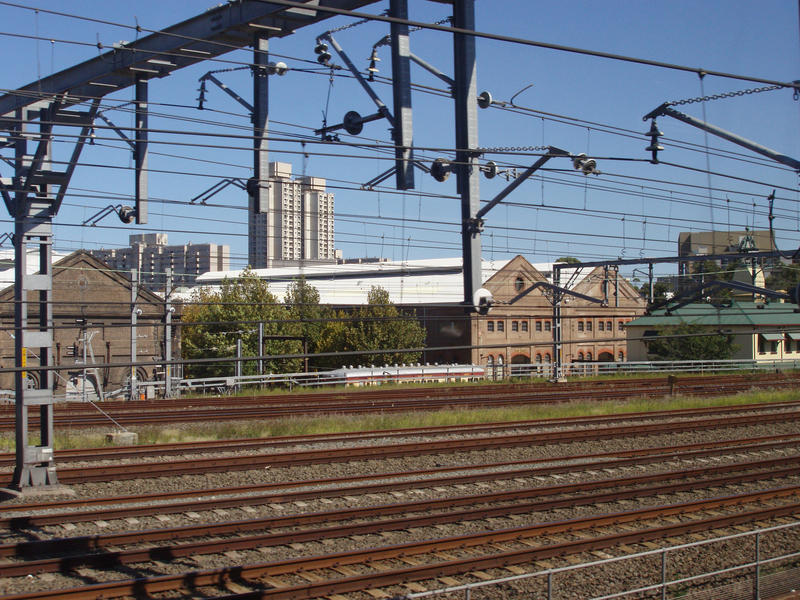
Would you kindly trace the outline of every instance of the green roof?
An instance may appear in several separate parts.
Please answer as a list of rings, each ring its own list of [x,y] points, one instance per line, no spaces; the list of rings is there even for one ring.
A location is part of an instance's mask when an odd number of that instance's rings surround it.
[[[795,327],[800,328],[800,312],[795,312],[798,306],[791,303],[772,303],[768,304],[748,302],[733,301],[730,305],[717,306],[707,303],[691,303],[672,311],[670,315],[665,315],[665,309],[656,310],[651,314],[631,321],[625,327],[645,326],[650,327],[659,327],[684,323],[708,326],[751,326],[755,327],[764,326]]]

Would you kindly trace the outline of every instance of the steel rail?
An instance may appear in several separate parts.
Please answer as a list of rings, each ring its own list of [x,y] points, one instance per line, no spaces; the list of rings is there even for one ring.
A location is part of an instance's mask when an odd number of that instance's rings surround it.
[[[607,479],[555,486],[387,505],[273,517],[228,523],[80,537],[0,545],[0,556],[29,558],[55,553],[60,556],[46,559],[0,563],[0,571],[6,577],[19,577],[45,572],[68,571],[80,566],[106,567],[191,556],[377,533],[450,523],[463,522],[637,498],[676,493],[691,490],[788,477],[800,473],[800,455],[785,463],[795,463],[793,467],[774,469],[783,459],[719,467],[710,467],[620,479]],[[768,467],[762,471],[607,492],[597,492],[609,488],[635,486],[646,483],[701,477],[710,474],[748,470],[757,467]],[[244,532],[253,529],[268,530],[265,534],[180,544],[179,540]],[[383,516],[427,512],[423,515],[333,526],[327,524],[345,520],[378,518]],[[122,550],[108,547],[149,542],[169,539],[170,545]],[[318,523],[329,525],[318,529],[297,530],[298,526]],[[487,507],[452,510],[456,507],[480,505],[491,504]],[[293,528],[288,531],[276,533],[270,531],[279,528]],[[556,495],[560,496],[547,501],[541,498]],[[76,550],[82,554],[63,556]]]
[[[361,460],[380,460],[391,458],[475,451],[480,450],[583,441],[599,441],[624,436],[644,436],[722,428],[731,428],[757,424],[788,422],[800,418],[800,411],[788,411],[771,414],[762,414],[740,417],[720,418],[652,424],[542,432],[517,435],[477,437],[464,439],[340,448],[333,448],[254,455],[201,458],[186,460],[93,466],[71,467],[59,469],[59,480],[64,483],[75,483],[143,478],[182,474],[202,474],[212,472],[249,470],[267,467],[282,467]]]
[[[569,417],[480,424],[437,426],[384,430],[371,430],[342,433],[316,434],[262,438],[229,439],[193,442],[178,442],[137,446],[112,446],[58,450],[58,463],[94,461],[135,457],[178,455],[216,450],[236,451],[289,446],[308,443],[335,442],[418,436],[446,435],[482,432],[490,432],[533,427],[557,427],[565,425],[613,423],[638,419],[655,420],[665,418],[680,418],[800,407],[800,401],[765,404],[753,404],[628,413],[609,415]],[[0,453],[0,468],[14,465],[14,453]]]
[[[250,399],[236,399],[236,406],[231,406],[231,397],[226,397],[222,406],[218,401],[208,402],[202,406],[176,404],[173,408],[156,410],[154,406],[135,403],[105,405],[106,410],[117,420],[127,426],[161,423],[166,421],[195,422],[213,418],[217,420],[232,420],[276,418],[323,412],[347,414],[360,414],[376,412],[401,412],[411,410],[436,410],[456,406],[466,408],[559,402],[579,400],[619,399],[629,397],[656,397],[676,392],[698,396],[710,396],[741,391],[755,387],[772,387],[777,383],[773,380],[756,381],[741,379],[734,382],[687,383],[674,387],[653,384],[642,388],[606,388],[576,393],[565,390],[534,394],[519,393],[512,396],[496,395],[471,396],[467,398],[411,399],[402,400],[392,395],[381,400],[373,399],[360,403],[349,401],[332,401],[316,399],[303,404],[278,402],[265,400],[259,404]],[[106,424],[106,420],[81,404],[69,403],[57,406],[54,418],[57,425],[74,427]],[[0,416],[0,430],[12,428],[15,418],[9,416]],[[800,378],[780,381],[784,387],[800,386]],[[37,423],[38,413],[32,410],[29,417],[31,424]]]
[[[483,546],[523,540],[564,531],[574,532],[595,527],[612,526],[728,507],[793,498],[800,495],[800,485],[657,507],[651,507],[584,518],[402,544],[266,563],[228,567],[177,574],[95,584],[76,588],[44,591],[6,596],[7,600],[58,598],[66,600],[105,598],[149,594],[221,584],[234,579],[245,581],[259,577],[271,577],[349,565],[374,563],[378,561],[405,558],[456,549],[479,549]],[[585,539],[558,543],[405,568],[321,581],[226,596],[231,599],[264,598],[308,598],[349,592],[427,578],[461,574],[472,570],[499,567],[568,554],[607,548],[626,543],[635,543],[800,513],[800,503],[795,503],[753,510]]]
[[[229,497],[239,493],[246,496],[239,505],[253,504],[275,500],[281,496],[290,500],[302,499],[300,494],[285,492],[281,495],[268,495],[278,490],[314,488],[318,498],[347,495],[362,489],[367,493],[379,491],[386,488],[386,484],[375,484],[376,481],[395,480],[390,488],[394,490],[439,485],[448,485],[573,471],[577,468],[609,468],[649,464],[661,461],[688,460],[731,453],[758,452],[796,446],[800,438],[800,433],[735,440],[708,442],[667,447],[655,447],[598,453],[480,464],[459,465],[422,470],[398,472],[386,472],[345,477],[280,482],[234,487],[184,490],[174,492],[94,498],[60,499],[56,502],[27,503],[22,505],[0,506],[0,527],[38,527],[67,521],[74,522],[113,518],[110,507],[117,505],[160,502],[150,512],[158,511],[162,513],[172,505],[163,504],[169,500],[209,497]],[[51,511],[54,506],[67,510],[55,516],[47,515],[46,520],[38,520],[34,513],[43,510]],[[197,500],[196,511],[220,507]],[[101,505],[101,510],[78,512],[74,509]],[[556,466],[534,468],[533,465],[556,462]],[[453,472],[466,472],[455,476],[441,476]],[[14,516],[25,512],[27,521]],[[499,472],[483,474],[493,469],[507,469]],[[349,484],[374,482],[357,487]],[[403,478],[412,480],[403,483]],[[130,513],[121,516],[136,516]],[[413,479],[423,477],[423,481]]]
[[[592,470],[649,464],[665,461],[695,459],[732,451],[727,449],[718,450],[697,450],[687,453],[674,453],[644,456],[639,455],[624,459],[615,459],[603,461],[559,464],[540,467],[450,476],[444,477],[344,486],[336,484],[330,487],[277,493],[266,490],[264,494],[252,491],[238,496],[230,494],[220,497],[214,496],[222,490],[209,490],[198,493],[210,497],[205,499],[194,498],[190,501],[152,504],[153,500],[162,500],[144,495],[136,497],[138,502],[152,502],[143,506],[114,506],[119,503],[116,498],[105,499],[100,509],[85,511],[66,511],[37,515],[16,516],[12,513],[0,518],[0,527],[17,531],[53,525],[101,520],[105,521],[124,518],[220,509],[308,500],[414,489],[429,489],[437,486],[507,480],[522,477],[531,477],[573,472],[577,469]],[[792,456],[747,463],[750,468],[757,468],[761,465],[793,464],[799,457]],[[713,468],[718,472],[724,472],[737,469],[739,462],[732,465],[718,465]],[[545,463],[562,460],[550,458],[537,461]],[[55,505],[49,504],[39,508],[52,509]],[[407,474],[392,474],[397,476],[409,478]],[[19,506],[19,513],[28,507]],[[741,447],[731,450],[741,453]],[[756,450],[760,451],[765,448],[759,445]],[[62,503],[56,503],[56,507],[61,507]],[[795,445],[794,441],[785,444]]]

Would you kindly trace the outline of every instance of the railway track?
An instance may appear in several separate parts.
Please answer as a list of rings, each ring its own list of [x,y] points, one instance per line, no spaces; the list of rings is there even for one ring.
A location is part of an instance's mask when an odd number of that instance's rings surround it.
[[[779,386],[783,389],[800,387],[800,375],[772,374],[696,377],[686,377],[674,380],[659,378],[563,384],[513,384],[443,388],[409,388],[385,390],[303,394],[238,396],[234,397],[196,398],[135,402],[109,401],[102,404],[103,411],[123,426],[205,421],[267,419],[313,414],[360,414],[376,412],[430,411],[454,407],[465,408],[509,406],[523,404],[549,404],[574,401],[596,401],[642,397],[661,397],[672,393],[696,396],[708,396],[730,394],[752,389],[763,389]],[[57,427],[88,427],[108,425],[109,419],[93,406],[82,403],[64,403],[55,406],[54,422]],[[0,406],[0,431],[12,431],[15,422],[12,403]],[[37,423],[38,411],[30,411],[31,424]]]
[[[523,428],[561,428],[576,424],[595,426],[626,422],[635,419],[651,420],[689,418],[741,413],[745,411],[762,412],[796,408],[800,411],[800,401],[762,404],[738,405],[734,407],[725,406],[630,413],[584,417],[573,417],[465,425],[435,426],[389,430],[377,430],[342,433],[279,436],[267,438],[234,439],[167,443],[142,446],[106,446],[102,447],[58,450],[58,463],[63,463],[140,458],[151,456],[189,455],[202,453],[250,450],[254,451],[308,444],[366,441],[417,436],[447,436],[480,433],[490,434]],[[15,461],[14,453],[0,453],[0,468],[13,466]]]
[[[262,563],[116,581],[48,592],[7,596],[15,600],[34,598],[112,598],[151,595],[178,590],[198,592],[198,588],[228,584],[235,579],[239,593],[224,596],[228,598],[311,598],[391,586],[447,576],[468,574],[477,570],[502,568],[544,559],[610,549],[623,544],[640,544],[644,542],[800,514],[800,486],[788,486],[768,490],[725,496],[710,499],[609,513],[587,517],[529,525],[351,551]],[[171,556],[171,547],[162,554],[146,551],[128,556],[134,560],[152,560],[154,556]],[[547,543],[540,538],[566,535],[578,538]],[[737,512],[720,515],[718,511],[735,507]],[[666,519],[681,517],[678,523],[665,524]],[[242,583],[249,583],[254,589],[242,591]],[[456,550],[461,556],[442,556]],[[764,502],[773,504],[765,509]]]
[[[310,541],[317,541],[447,523],[462,522],[577,506],[616,502],[627,499],[659,496],[700,488],[721,487],[749,482],[779,479],[800,474],[800,455],[786,458],[667,472],[626,478],[593,480],[575,483],[466,496],[300,514],[150,530],[0,544],[0,557],[26,559],[50,555],[55,557],[16,563],[12,562],[0,563],[0,571],[7,577],[34,575],[38,573],[62,571],[81,565],[106,567],[147,561],[154,556],[181,557]],[[121,550],[121,546],[156,542],[169,540],[169,545]],[[234,540],[224,538],[186,543],[189,539],[233,534],[240,535]],[[63,513],[58,522],[49,518],[39,524],[77,522]],[[205,508],[191,507],[196,510],[209,510],[230,505],[211,501]],[[369,522],[332,526],[332,522],[373,519]],[[290,502],[291,497],[270,497],[269,502]],[[261,530],[269,533],[247,536],[241,535],[252,530]],[[322,528],[303,530],[297,528],[322,523]],[[138,514],[132,510],[111,518]],[[293,528],[289,531],[274,533],[278,528]],[[184,505],[168,510],[187,510]],[[349,493],[366,493],[358,489]],[[159,514],[167,514],[161,506]]]
[[[70,468],[58,468],[61,481],[70,479],[79,498],[0,503],[0,595],[10,598],[274,598],[323,597],[353,600],[394,595],[538,570],[543,565],[596,559],[599,553],[618,555],[800,518],[800,406],[790,403],[568,419],[400,430],[244,441],[238,451],[233,442],[167,445],[170,455],[157,457],[159,448],[125,448],[126,454],[74,454]],[[142,493],[111,494],[128,483]],[[533,582],[525,592],[535,598],[543,595]],[[779,543],[800,546],[800,533]],[[570,597],[586,597],[582,589],[573,591]],[[87,490],[102,490],[101,495],[87,496]],[[614,573],[610,581],[631,575]],[[240,472],[242,484],[231,485]],[[718,560],[716,552],[703,561]]]
[[[798,420],[800,410],[780,410],[772,412],[758,412],[752,414],[698,418],[693,420],[684,420],[603,427],[572,428],[565,430],[481,436],[429,441],[396,442],[385,444],[359,445],[278,452],[173,460],[132,462],[59,468],[59,479],[63,484],[159,477],[175,477],[180,475],[240,471],[268,468],[285,468],[303,465],[344,463],[354,461],[380,461],[385,459],[485,451],[489,449],[522,448],[555,444],[608,440],[627,437],[664,435],[724,428],[737,428]]]
[[[713,444],[660,448],[641,448],[632,451],[558,457],[520,463],[498,463],[450,467],[407,472],[378,473],[366,476],[245,486],[236,489],[222,488],[163,493],[155,497],[151,494],[104,498],[65,500],[59,503],[60,511],[53,511],[53,503],[31,503],[0,508],[0,528],[16,530],[79,522],[108,521],[114,519],[236,508],[277,503],[299,502],[364,494],[374,494],[435,487],[526,479],[572,473],[579,469],[596,471],[642,467],[647,464],[720,458],[732,454],[740,455],[795,448],[800,442],[800,434],[780,439],[762,439],[734,440]],[[745,465],[754,468],[773,468],[777,474],[781,466],[792,465],[799,459],[792,455]],[[728,470],[727,466],[716,464],[711,469],[718,473]],[[100,507],[89,511],[76,511],[90,506]],[[47,510],[46,514],[33,514],[38,510]],[[697,472],[707,472],[704,466]]]

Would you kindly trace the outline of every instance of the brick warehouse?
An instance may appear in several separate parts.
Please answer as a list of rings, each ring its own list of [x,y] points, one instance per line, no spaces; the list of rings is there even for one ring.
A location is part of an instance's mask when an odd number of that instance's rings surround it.
[[[56,262],[53,267],[53,317],[54,331],[53,360],[55,365],[64,367],[56,372],[54,394],[66,394],[69,380],[83,372],[84,338],[90,338],[86,347],[87,367],[91,367],[93,354],[95,364],[119,364],[87,373],[90,383],[95,375],[105,394],[119,390],[129,381],[131,356],[131,286],[128,274],[113,271],[104,263],[83,251],[77,251]],[[136,305],[141,311],[137,318],[137,361],[158,362],[164,358],[165,303],[163,298],[141,286],[138,291]],[[0,388],[10,391],[14,388],[13,372],[5,370],[14,366],[14,285],[0,290]],[[140,382],[162,377],[163,366],[138,366],[137,377]],[[180,328],[175,325],[172,329],[172,357],[180,356]],[[27,365],[38,365],[37,348],[28,351]],[[180,304],[172,315],[173,322],[180,322]],[[28,378],[35,382],[38,375],[35,371],[27,371]]]

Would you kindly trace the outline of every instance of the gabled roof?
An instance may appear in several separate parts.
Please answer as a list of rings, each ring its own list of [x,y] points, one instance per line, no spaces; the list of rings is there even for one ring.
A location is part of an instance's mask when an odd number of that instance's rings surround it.
[[[755,327],[800,326],[800,313],[795,312],[796,305],[788,303],[772,303],[768,304],[733,301],[730,306],[717,306],[707,303],[692,303],[675,310],[670,315],[666,315],[664,309],[656,311],[651,315],[641,317],[628,323],[628,327],[659,327],[684,323],[708,326],[746,326]]]
[[[108,267],[105,263],[83,250],[78,250],[53,263],[52,270],[54,279],[67,272],[82,269],[92,269],[106,279],[108,283],[121,287],[130,289],[130,280],[122,274]],[[162,306],[164,301],[162,297],[140,285],[136,301]],[[0,301],[9,301],[13,298],[14,290],[13,278],[12,283],[4,288],[0,289]]]
[[[644,308],[645,302],[641,295],[624,277],[620,276],[615,277],[614,272],[608,272],[608,287],[607,292],[609,305],[613,305],[614,301],[615,285],[616,283],[616,292],[620,300],[624,299],[639,304]],[[571,289],[577,292],[589,296],[598,298],[602,298],[603,294],[603,283],[606,278],[606,274],[602,266],[593,268],[583,279],[578,279]],[[572,298],[571,303],[576,304],[589,305],[591,302],[578,298]]]

